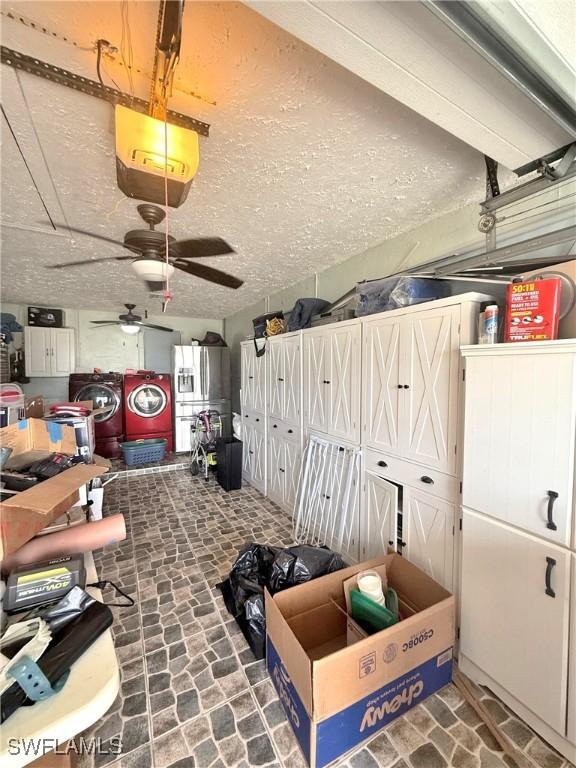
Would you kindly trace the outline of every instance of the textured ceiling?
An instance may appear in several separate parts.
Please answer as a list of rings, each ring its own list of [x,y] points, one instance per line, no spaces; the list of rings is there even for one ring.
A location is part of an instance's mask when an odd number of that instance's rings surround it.
[[[176,236],[221,235],[237,249],[237,254],[210,260],[211,264],[242,277],[246,283],[238,292],[224,289],[180,273],[173,282],[174,297],[169,314],[223,318],[263,297],[399,233],[484,196],[483,161],[480,154],[238,3],[186,3],[184,35],[176,89],[170,106],[211,123],[210,138],[201,140],[201,165],[185,205],[169,212],[171,232]],[[125,198],[115,185],[113,110],[109,104],[2,65],[3,105],[27,163],[27,168],[2,118],[2,296],[5,301],[26,301],[46,305],[116,309],[129,300],[157,311],[159,299],[150,297],[129,266],[116,263],[59,271],[44,270],[46,263],[115,254],[114,246],[52,229],[48,219],[122,238],[125,231],[137,227],[136,202]],[[68,2],[3,3],[2,43],[95,78],[95,55],[89,49],[99,36],[121,46],[121,3],[74,2],[74,14]],[[153,57],[157,3],[129,1],[132,31],[137,93],[146,98]],[[49,31],[68,38],[68,44],[5,17],[10,8],[46,26]],[[106,70],[127,90],[124,68],[116,61],[107,61]]]

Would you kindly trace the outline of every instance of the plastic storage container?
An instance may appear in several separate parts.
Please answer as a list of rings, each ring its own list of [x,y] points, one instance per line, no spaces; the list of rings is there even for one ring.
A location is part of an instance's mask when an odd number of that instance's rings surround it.
[[[120,445],[126,465],[131,466],[162,461],[164,457],[167,444],[167,440],[159,438],[157,439],[146,439],[124,442]]]
[[[217,475],[217,479],[220,486],[226,491],[237,490],[241,488],[242,484],[242,441],[232,436],[232,438],[219,438],[216,443]]]

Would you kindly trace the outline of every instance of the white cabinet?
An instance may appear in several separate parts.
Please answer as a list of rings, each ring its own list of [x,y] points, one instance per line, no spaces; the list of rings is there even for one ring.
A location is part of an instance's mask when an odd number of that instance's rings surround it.
[[[262,493],[266,493],[266,485],[267,477],[266,470],[267,466],[266,445],[266,433],[265,426],[255,423],[255,420],[249,421],[244,418],[243,423],[242,437],[243,443],[243,474],[245,478],[252,485],[259,489]]]
[[[363,321],[364,344],[362,365],[363,369],[363,442],[369,446],[450,474],[455,474],[458,415],[459,328],[461,310],[457,304],[434,309],[423,309],[389,317],[384,316]]]
[[[360,539],[360,559],[365,560],[384,555],[390,547],[396,548],[398,504],[399,487],[394,484],[370,472],[364,472],[362,511]]]
[[[573,339],[463,348],[466,365],[465,426],[464,447],[460,659],[461,670],[478,682],[488,685],[539,734],[572,762],[576,760],[576,619],[570,617],[576,606],[576,529],[574,518],[574,486],[576,419],[576,343]]]
[[[268,365],[268,413],[271,417],[294,424],[299,424],[301,411],[301,335],[297,333],[270,338],[267,345]]]
[[[358,443],[360,439],[360,388],[361,324],[355,320],[303,332],[304,362],[304,425],[306,430],[322,432],[347,442]]]
[[[464,465],[463,482],[465,505],[557,543],[570,545],[576,426],[576,355],[559,350],[555,353],[534,354],[532,350],[498,350],[490,355],[469,355],[466,360],[466,384]]]
[[[266,401],[267,397],[266,386],[266,354],[261,357],[257,357],[253,342],[251,341],[241,343],[241,401],[242,411],[251,413],[255,411],[264,414],[266,411]]]
[[[293,513],[297,494],[302,454],[300,440],[289,439],[269,429],[268,438],[268,462],[267,475],[268,479],[267,488],[268,496],[288,512]]]
[[[28,377],[66,377],[75,370],[75,341],[74,328],[46,328],[30,326],[25,326],[24,334],[25,370]]]
[[[570,555],[567,550],[466,509],[463,518],[462,586],[460,651],[517,699],[557,731],[562,732],[566,726],[569,620]]]
[[[453,590],[453,563],[455,520],[455,505],[424,491],[404,485],[402,520],[402,555],[412,562],[449,590]]]

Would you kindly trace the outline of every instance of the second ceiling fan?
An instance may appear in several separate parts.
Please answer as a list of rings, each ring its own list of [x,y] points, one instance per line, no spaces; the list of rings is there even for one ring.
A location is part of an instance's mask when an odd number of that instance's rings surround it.
[[[176,269],[224,287],[236,289],[243,285],[243,281],[234,276],[192,260],[219,256],[236,252],[223,238],[188,238],[180,241],[168,235],[168,268],[166,264],[166,234],[154,228],[165,219],[165,210],[153,204],[142,204],[137,206],[138,212],[143,220],[149,225],[149,229],[138,229],[127,232],[123,241],[95,233],[68,226],[70,231],[117,245],[130,251],[131,255],[123,255],[82,260],[51,265],[47,268],[60,269],[111,261],[131,261],[134,269],[139,276],[143,278],[151,292],[163,289],[167,269],[171,272]]]

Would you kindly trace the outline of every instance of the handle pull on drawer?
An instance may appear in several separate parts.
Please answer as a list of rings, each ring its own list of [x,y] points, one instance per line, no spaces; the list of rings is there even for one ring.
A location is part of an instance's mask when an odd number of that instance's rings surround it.
[[[424,475],[420,478],[423,483],[430,484],[434,484],[434,480],[431,477]]]
[[[552,571],[556,564],[556,560],[548,556],[546,557],[547,567],[546,565],[545,583],[545,594],[555,599],[556,595],[554,590],[551,585],[551,579]]]
[[[287,430],[288,434],[293,434],[293,429],[289,429]]]
[[[382,460],[381,460],[377,462],[377,464],[378,466],[384,468],[388,467],[388,463]]]
[[[553,509],[555,501],[558,497],[558,493],[549,489],[547,492],[548,497],[547,514],[547,523],[546,525],[547,529],[555,531],[557,530],[557,526],[553,520]]]

